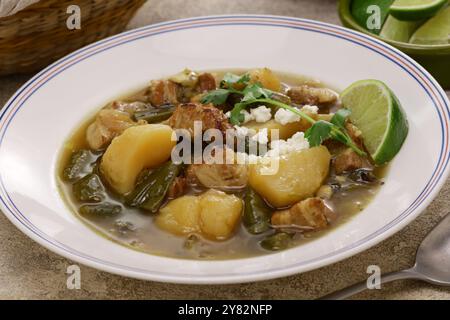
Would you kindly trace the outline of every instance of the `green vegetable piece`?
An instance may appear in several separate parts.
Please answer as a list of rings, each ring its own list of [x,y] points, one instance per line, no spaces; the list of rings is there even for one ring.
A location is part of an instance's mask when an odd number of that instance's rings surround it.
[[[292,102],[290,97],[282,93],[276,92],[272,92],[271,99],[278,101],[285,104],[290,105]]]
[[[244,199],[244,206],[243,223],[249,233],[254,234],[259,234],[264,232],[268,230],[270,226],[270,220],[272,211],[265,202],[253,189],[249,188],[246,193]]]
[[[67,181],[73,181],[79,178],[86,166],[89,162],[90,155],[88,150],[80,150],[73,152],[70,158],[68,165],[64,168],[63,173],[63,179]]]
[[[94,205],[84,205],[80,207],[79,211],[81,215],[86,216],[99,217],[116,215],[122,212],[122,207],[119,205],[114,204],[107,202],[103,203]]]
[[[105,197],[105,190],[99,177],[97,174],[91,174],[93,173],[87,175],[81,179],[75,182],[72,187],[73,193],[76,199],[82,202],[101,202]]]
[[[149,123],[157,123],[166,120],[171,117],[175,109],[175,106],[171,105],[164,105],[157,108],[152,108],[148,110],[143,111],[139,111],[134,114],[134,117],[136,121],[142,120],[146,120]]]
[[[288,233],[284,232],[280,232],[272,235],[266,238],[260,242],[261,247],[267,250],[272,251],[277,251],[286,249],[289,245],[293,237],[293,234]]]
[[[179,73],[169,78],[169,80],[170,80],[185,87],[187,87],[192,88],[196,86],[198,82],[198,74],[195,72],[187,68],[185,69]]]
[[[173,163],[170,161],[148,174],[142,175],[134,190],[126,196],[126,204],[133,207],[138,207],[149,211],[152,213],[156,213],[162,204],[166,196],[168,190],[173,181],[179,174],[182,168],[182,165]]]

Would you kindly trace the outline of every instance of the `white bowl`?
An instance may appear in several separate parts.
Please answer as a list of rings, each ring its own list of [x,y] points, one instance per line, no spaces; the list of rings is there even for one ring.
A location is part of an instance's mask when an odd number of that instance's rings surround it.
[[[3,212],[20,230],[45,247],[74,261],[116,274],[149,280],[184,283],[229,283],[262,280],[303,272],[336,262],[373,246],[411,222],[433,199],[447,177],[449,153],[449,101],[435,80],[418,64],[399,51],[366,35],[336,26],[309,20],[276,16],[237,15],[194,18],[158,24],[130,31],[90,45],[58,61],[35,76],[14,95],[2,110],[0,121],[0,193]],[[70,133],[89,114],[116,97],[146,85],[149,80],[170,75],[186,67],[194,69],[250,68],[266,66],[278,71],[285,71],[317,78],[341,90],[356,80],[372,78],[384,81],[398,96],[408,116],[410,131],[404,146],[393,161],[384,186],[366,209],[347,222],[318,239],[286,251],[246,259],[219,261],[178,260],[141,253],[116,244],[100,236],[80,222],[66,206],[58,193],[55,172],[59,151]]]

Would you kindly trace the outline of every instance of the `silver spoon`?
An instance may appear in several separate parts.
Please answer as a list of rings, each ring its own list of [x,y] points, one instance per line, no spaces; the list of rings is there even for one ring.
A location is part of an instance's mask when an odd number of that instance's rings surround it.
[[[419,279],[434,284],[444,286],[450,286],[450,214],[447,214],[442,220],[425,238],[419,247],[416,254],[416,261],[413,267],[409,269],[389,273],[381,277],[381,284],[402,279]],[[359,283],[331,294],[325,296],[319,299],[326,300],[335,300],[344,299],[367,289],[366,280]]]

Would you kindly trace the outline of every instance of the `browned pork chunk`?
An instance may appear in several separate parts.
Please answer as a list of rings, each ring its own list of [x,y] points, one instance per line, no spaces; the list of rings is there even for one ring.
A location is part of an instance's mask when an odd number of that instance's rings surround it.
[[[340,174],[344,172],[348,172],[353,171],[357,169],[364,168],[372,168],[372,166],[368,159],[360,156],[354,152],[351,148],[347,148],[338,154],[334,160],[334,166],[336,174]],[[348,121],[345,126],[347,132],[357,146],[361,149],[365,148],[364,147],[361,131],[355,126]]]
[[[86,139],[91,149],[96,150],[101,149],[111,142],[113,138],[117,136],[130,127],[140,124],[146,123],[145,121],[135,122],[133,121],[128,113],[113,109],[107,108],[99,112],[95,120],[86,130]]]
[[[325,228],[329,222],[328,222],[333,213],[325,204],[323,200],[319,198],[309,198],[295,204],[289,209],[275,212],[272,216],[271,221],[272,225],[277,226],[294,226],[304,228],[308,230],[313,230]]]
[[[347,121],[345,125],[345,128],[347,132],[350,137],[355,143],[358,147],[363,148],[363,140],[361,131],[354,125],[351,123]]]
[[[179,176],[181,177],[176,177],[172,184],[170,186],[167,194],[168,198],[173,199],[177,198],[185,194],[187,186],[187,179],[184,177]]]
[[[247,185],[248,177],[247,166],[238,164],[191,164],[186,171],[187,183],[193,186],[201,186],[209,188],[213,188],[222,190],[243,188]]]
[[[232,127],[228,120],[221,110],[218,109],[211,104],[205,105],[198,103],[187,103],[178,105],[173,114],[168,120],[168,124],[174,129],[187,129],[193,137],[194,131],[194,122],[199,120],[202,124],[202,131],[205,131],[209,129],[216,129],[220,130],[225,134],[225,130],[232,128]]]
[[[198,90],[202,93],[206,91],[216,90],[216,81],[214,77],[211,73],[201,73],[198,78],[198,82],[197,87],[198,85]]]
[[[336,156],[334,160],[334,165],[336,174],[340,174],[344,172],[348,172],[353,171],[357,169],[366,167],[370,167],[368,161],[354,152],[351,148],[347,148]]]
[[[180,101],[178,101],[179,88],[178,84],[170,80],[153,80],[150,85],[150,93],[149,98],[151,103],[155,106],[159,106],[165,104],[176,104]]]
[[[287,94],[291,99],[293,103],[299,104],[303,105],[304,104],[312,105],[332,103],[336,101],[338,97],[336,93],[331,90],[326,88],[314,87],[306,85],[301,85],[297,87],[293,87],[288,90]]]

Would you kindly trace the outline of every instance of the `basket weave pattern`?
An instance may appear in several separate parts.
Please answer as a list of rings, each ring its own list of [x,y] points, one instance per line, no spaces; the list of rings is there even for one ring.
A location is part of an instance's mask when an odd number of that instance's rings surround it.
[[[41,69],[64,55],[92,42],[123,31],[135,12],[141,7],[145,0],[42,0],[11,16],[0,18],[0,75],[31,72]],[[69,5],[78,5],[81,10],[81,30],[69,30],[65,24],[70,15],[66,12]]]

